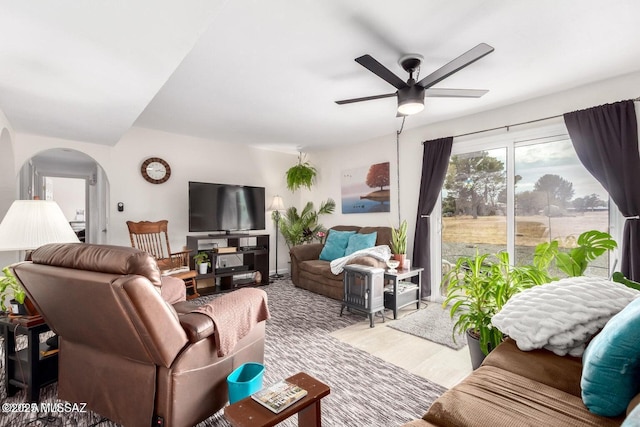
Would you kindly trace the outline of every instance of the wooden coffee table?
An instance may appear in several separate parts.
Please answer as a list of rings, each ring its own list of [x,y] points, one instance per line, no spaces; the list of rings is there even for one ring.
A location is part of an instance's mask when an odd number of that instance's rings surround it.
[[[304,398],[277,414],[271,411],[248,397],[226,407],[224,411],[225,418],[235,427],[272,427],[298,412],[298,427],[321,427],[321,399],[330,393],[330,387],[305,373],[299,373],[285,379],[288,381],[299,386],[309,392]]]

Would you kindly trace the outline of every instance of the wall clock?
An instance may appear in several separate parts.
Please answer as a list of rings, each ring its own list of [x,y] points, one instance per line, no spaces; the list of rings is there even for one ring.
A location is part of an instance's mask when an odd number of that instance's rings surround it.
[[[171,169],[168,163],[164,160],[156,157],[152,157],[145,160],[142,164],[141,169],[141,173],[144,179],[153,184],[160,184],[166,182],[170,177],[171,173]]]

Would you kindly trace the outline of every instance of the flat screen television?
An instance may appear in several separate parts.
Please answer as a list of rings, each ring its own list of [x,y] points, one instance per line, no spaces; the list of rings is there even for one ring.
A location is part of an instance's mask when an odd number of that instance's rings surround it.
[[[189,232],[221,231],[260,230],[265,229],[265,188],[248,186],[197,182],[189,182]]]

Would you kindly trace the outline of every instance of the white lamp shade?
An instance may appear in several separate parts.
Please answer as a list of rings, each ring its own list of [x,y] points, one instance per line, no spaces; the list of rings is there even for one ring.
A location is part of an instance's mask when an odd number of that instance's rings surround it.
[[[281,211],[285,209],[284,205],[283,200],[279,195],[275,195],[277,196],[274,196],[271,204],[269,208],[270,211]]]
[[[66,243],[79,242],[78,238],[57,203],[53,201],[35,200],[15,200],[0,224],[0,251],[31,250],[49,243]]]

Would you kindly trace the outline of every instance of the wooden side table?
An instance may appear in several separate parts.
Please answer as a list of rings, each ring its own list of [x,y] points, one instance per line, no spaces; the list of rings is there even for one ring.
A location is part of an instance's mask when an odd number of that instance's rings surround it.
[[[330,387],[305,373],[299,373],[285,379],[307,390],[308,394],[299,401],[277,414],[271,411],[253,400],[250,396],[226,407],[224,411],[225,418],[235,427],[272,427],[298,412],[298,427],[321,427],[321,399],[330,393]]]
[[[19,319],[7,317],[0,317],[0,324],[4,339],[5,386],[8,396],[14,396],[19,389],[26,389],[27,401],[37,403],[39,400],[40,388],[57,381],[58,375],[58,355],[57,351],[43,355],[48,349],[47,345],[39,341],[40,334],[50,331],[49,327],[43,320],[38,323],[25,325],[21,324]],[[16,352],[16,335],[27,335],[27,347]]]

